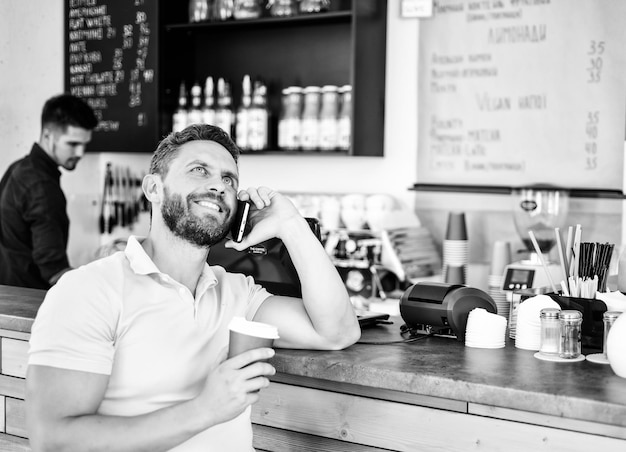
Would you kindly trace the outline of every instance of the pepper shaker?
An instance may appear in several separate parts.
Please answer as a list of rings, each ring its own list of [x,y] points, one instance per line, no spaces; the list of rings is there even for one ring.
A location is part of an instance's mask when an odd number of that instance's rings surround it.
[[[574,310],[563,310],[560,315],[561,333],[561,338],[559,352],[559,357],[566,359],[575,359],[579,357],[581,353],[581,336],[582,314],[580,311]]]

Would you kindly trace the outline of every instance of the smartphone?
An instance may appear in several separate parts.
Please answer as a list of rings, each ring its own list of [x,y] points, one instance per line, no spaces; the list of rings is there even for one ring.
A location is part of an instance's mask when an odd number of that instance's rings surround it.
[[[231,236],[232,240],[238,243],[242,241],[245,233],[250,209],[250,204],[248,201],[244,201],[238,200],[237,209],[235,217],[231,226]]]

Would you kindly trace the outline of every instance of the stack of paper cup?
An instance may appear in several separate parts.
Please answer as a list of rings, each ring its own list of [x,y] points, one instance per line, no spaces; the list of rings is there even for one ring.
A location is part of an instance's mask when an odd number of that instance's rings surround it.
[[[445,282],[452,284],[465,284],[467,279],[468,249],[468,240],[465,219],[465,214],[461,212],[451,212],[449,214],[446,234],[443,245],[443,278]]]
[[[521,302],[517,308],[517,313],[515,343],[516,348],[536,351],[540,350],[541,340],[541,329],[540,314],[542,309],[549,308],[561,309],[559,305],[547,295],[537,295]]]
[[[505,342],[507,320],[501,316],[489,312],[482,308],[475,308],[469,313],[466,325],[465,344],[467,347],[480,348],[504,348]]]
[[[497,308],[497,313],[507,319],[509,318],[511,302],[506,299],[506,293],[502,289],[502,284],[504,277],[504,271],[507,265],[511,263],[511,252],[510,243],[506,241],[496,241],[493,246],[492,259],[490,269],[490,273],[488,276],[488,292],[496,304]]]

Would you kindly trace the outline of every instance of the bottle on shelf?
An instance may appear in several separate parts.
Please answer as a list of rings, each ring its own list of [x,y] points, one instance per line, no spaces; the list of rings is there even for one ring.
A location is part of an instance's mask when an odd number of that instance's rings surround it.
[[[320,98],[321,89],[317,86],[308,86],[303,89],[304,97],[304,103],[301,126],[302,127],[301,142],[301,148],[306,151],[317,150],[319,147],[319,131],[320,127],[319,120]]]
[[[232,137],[232,131],[234,120],[234,114],[232,108],[232,101],[230,85],[224,78],[220,77],[217,84],[217,107],[216,112],[215,125],[222,129]]]
[[[293,16],[298,14],[298,0],[268,0],[267,7],[270,11],[270,15],[274,17],[286,17]]]
[[[318,13],[323,12],[328,10],[330,5],[330,0],[301,0],[299,8],[301,13]]]
[[[177,132],[182,131],[186,127],[187,123],[187,118],[188,114],[187,109],[187,93],[185,83],[186,82],[182,81],[179,88],[178,106],[173,115],[172,122],[173,122],[172,131]]]
[[[235,141],[239,148],[246,151],[249,147],[249,136],[250,132],[249,121],[249,117],[252,100],[252,85],[250,76],[246,74],[243,78],[242,87],[242,98],[236,113],[235,136]]]
[[[234,7],[234,0],[214,0],[211,9],[211,19],[217,21],[225,21],[230,19],[233,17]]]
[[[269,112],[267,104],[267,87],[263,82],[256,80],[254,84],[251,107],[249,111],[248,120],[248,146],[250,150],[263,150],[268,148],[269,136]]]
[[[214,77],[210,76],[206,78],[204,90],[204,104],[202,110],[202,122],[206,124],[214,125],[216,121],[215,120],[216,113],[215,109],[214,94],[214,83],[213,78]]]
[[[202,89],[199,83],[195,82],[191,89],[191,107],[188,112],[187,119],[187,125],[196,124],[202,123],[202,113],[201,109],[202,99]]]
[[[351,85],[345,85],[339,88],[339,92],[341,96],[341,106],[338,121],[338,150],[350,150],[352,138],[351,136],[352,132],[352,89]]]
[[[336,149],[338,142],[338,125],[339,103],[338,87],[333,85],[326,85],[322,87],[322,96],[320,114],[320,123],[319,146],[320,150],[327,151]]]
[[[207,21],[209,18],[209,4],[208,0],[189,0],[189,22],[193,23],[198,22]]]
[[[233,13],[233,17],[238,20],[241,19],[255,19],[261,17],[264,0],[234,0]]]
[[[302,88],[298,86],[290,86],[282,90],[282,103],[281,116],[278,123],[278,148],[286,150],[298,150],[300,147],[301,127],[302,93]]]

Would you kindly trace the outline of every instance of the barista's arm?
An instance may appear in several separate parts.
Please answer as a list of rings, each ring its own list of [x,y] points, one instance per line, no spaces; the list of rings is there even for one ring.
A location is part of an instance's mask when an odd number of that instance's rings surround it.
[[[308,224],[295,207],[286,197],[267,188],[262,187],[239,193],[240,199],[253,201],[254,206],[251,210],[250,222],[253,228],[240,244],[228,243],[239,250],[273,237],[278,237],[285,244],[301,282],[302,292],[302,299],[279,296],[272,296],[263,303],[255,315],[254,320],[268,323],[278,326],[280,337],[275,343],[277,347],[320,349],[342,349],[355,343],[360,338],[360,328],[346,289],[341,278],[322,245],[312,232]]]
[[[52,276],[49,280],[49,282],[51,286],[55,284],[63,274],[64,274],[68,271],[72,270],[71,266],[66,268],[58,272]]]
[[[24,216],[26,221],[30,226],[30,231],[32,238],[32,248],[33,258],[42,277],[53,286],[60,276],[70,269],[66,250],[68,237],[69,220],[66,213],[66,204],[64,195],[59,187],[46,181],[32,186],[25,203],[25,209]]]

